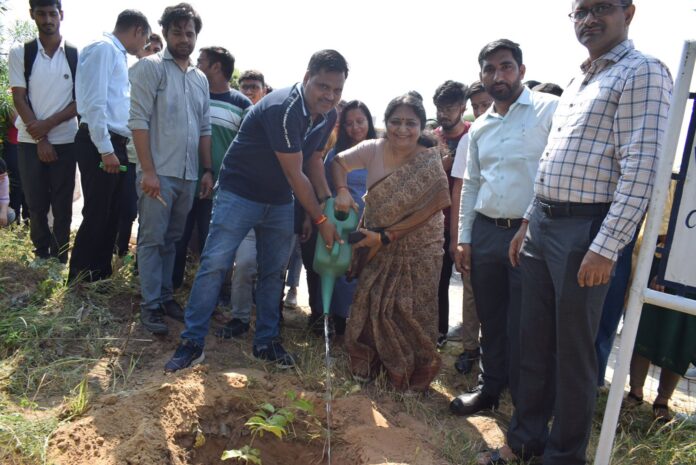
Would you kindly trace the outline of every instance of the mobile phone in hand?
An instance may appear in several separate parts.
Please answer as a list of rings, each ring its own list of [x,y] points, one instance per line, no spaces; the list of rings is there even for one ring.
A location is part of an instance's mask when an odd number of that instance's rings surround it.
[[[353,231],[348,234],[348,243],[350,244],[354,244],[359,242],[367,236],[362,232],[360,231]]]

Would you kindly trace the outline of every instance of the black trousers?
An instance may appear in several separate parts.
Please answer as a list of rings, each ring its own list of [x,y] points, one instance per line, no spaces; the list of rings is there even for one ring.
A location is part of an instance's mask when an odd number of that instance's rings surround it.
[[[121,190],[120,209],[119,220],[116,244],[116,251],[119,256],[123,256],[128,253],[129,243],[132,231],[132,226],[134,221],[137,216],[137,208],[136,175],[136,164],[128,162],[127,168],[125,184]]]
[[[513,402],[516,402],[516,390],[519,377],[519,332],[521,287],[519,270],[511,265],[508,256],[509,244],[518,228],[503,229],[477,215],[473,225],[472,234],[471,283],[478,316],[481,324],[481,337],[482,363],[485,368],[483,375],[483,392],[498,398],[505,387],[509,386]]]
[[[438,293],[439,317],[438,330],[440,334],[447,334],[449,327],[449,291],[450,281],[452,274],[453,262],[449,253],[450,239],[450,235],[449,230],[445,229],[445,236],[443,262],[439,284]]]
[[[38,157],[36,144],[26,143],[19,143],[18,167],[23,184],[24,196],[29,207],[30,219],[30,233],[36,256],[40,258],[57,257],[61,263],[66,263],[68,255],[70,227],[72,216],[72,203],[75,180],[75,144],[66,144],[54,145],[58,160],[51,163],[44,163]],[[48,227],[48,214],[50,208],[54,217],[53,230]]]
[[[24,196],[22,188],[21,176],[19,171],[18,162],[18,144],[13,144],[6,141],[3,144],[3,158],[6,162],[8,175],[10,183],[10,202],[9,206],[16,212],[16,222],[20,223],[22,219],[29,219],[29,209]]]
[[[95,281],[109,277],[112,273],[111,263],[116,239],[120,210],[121,190],[125,187],[126,173],[109,174],[99,167],[101,156],[91,140],[87,125],[81,124],[75,139],[77,161],[81,174],[81,181],[84,198],[83,219],[76,236],[70,262],[69,281],[80,279]],[[122,165],[127,165],[126,145],[129,139],[116,134],[111,134],[111,141],[116,155]]]

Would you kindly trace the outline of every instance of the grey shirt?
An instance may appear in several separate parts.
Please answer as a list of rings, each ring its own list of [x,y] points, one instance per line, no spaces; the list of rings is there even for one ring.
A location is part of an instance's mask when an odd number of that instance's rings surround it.
[[[209,99],[209,84],[204,74],[190,64],[184,73],[166,48],[162,52],[142,59],[130,68],[129,75],[131,86],[131,99],[130,116],[128,125],[131,130],[149,130],[152,159],[158,175],[194,181],[198,179],[199,147],[199,137],[211,134]],[[142,168],[138,162],[138,172]]]

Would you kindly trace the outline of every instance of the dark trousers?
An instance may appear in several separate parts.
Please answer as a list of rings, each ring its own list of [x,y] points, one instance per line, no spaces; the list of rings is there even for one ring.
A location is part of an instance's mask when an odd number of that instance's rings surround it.
[[[7,171],[10,184],[10,202],[9,206],[16,212],[16,222],[20,223],[22,219],[29,219],[29,209],[25,199],[22,187],[21,177],[18,164],[18,144],[13,144],[6,141],[3,144],[3,158],[7,166]]]
[[[125,187],[126,173],[109,174],[99,167],[101,156],[91,140],[87,126],[82,123],[77,133],[75,141],[77,162],[81,173],[81,181],[84,198],[84,206],[82,212],[83,219],[75,239],[70,262],[69,281],[81,279],[91,282],[109,277],[112,273],[111,261],[116,239],[120,210],[121,190]],[[127,164],[126,146],[127,138],[112,133],[111,140],[116,155],[122,165]]]
[[[439,319],[438,330],[440,334],[447,334],[449,327],[449,288],[453,264],[449,251],[450,241],[450,235],[449,230],[445,229],[445,236],[443,262],[439,284],[438,291]]]
[[[201,252],[204,248],[209,229],[213,204],[212,199],[201,199],[197,197],[194,199],[192,208],[187,217],[185,228],[182,238],[176,244],[176,251],[173,274],[173,286],[175,290],[182,286],[184,276],[188,246],[193,233],[194,227],[196,227],[198,232],[198,238]],[[230,282],[227,279],[226,283]]]
[[[127,167],[128,169],[125,174],[124,186],[121,190],[120,207],[119,222],[117,232],[116,251],[119,256],[123,256],[127,254],[131,235],[133,222],[137,216],[137,205],[136,176],[136,164],[128,162]]]
[[[323,306],[321,296],[321,281],[320,277],[313,269],[313,263],[315,252],[318,230],[313,227],[311,236],[308,240],[300,245],[303,264],[305,268],[310,309],[312,317],[317,318],[323,314]]]
[[[526,456],[543,454],[543,464],[548,465],[578,465],[586,463],[586,449],[589,438],[596,395],[597,360],[594,348],[602,307],[609,286],[579,287],[577,280],[577,274],[582,261],[603,220],[603,216],[547,218],[537,205],[533,210],[521,256],[522,294],[520,341],[520,380],[516,407],[507,435],[508,443],[517,454]],[[553,425],[549,432],[548,425],[553,414]]]
[[[597,383],[599,387],[604,386],[606,368],[620,320],[623,313],[625,298],[632,269],[632,255],[640,228],[637,228],[636,234],[631,242],[626,245],[619,255],[603,306],[599,329],[595,343],[598,364]]]
[[[508,256],[509,244],[518,228],[503,229],[477,215],[472,231],[471,283],[478,316],[481,324],[481,360],[485,370],[483,374],[483,392],[493,397],[499,397],[504,388],[509,386],[513,401],[515,404],[519,373],[520,276],[519,270],[511,265]]]
[[[36,256],[41,258],[56,257],[63,263],[67,262],[69,243],[70,225],[72,217],[72,203],[75,181],[75,144],[66,144],[54,145],[58,160],[51,163],[43,163],[38,157],[36,144],[19,143],[18,167],[23,183],[23,191],[30,211],[30,233]],[[54,219],[52,232],[49,227],[47,216],[50,208]]]

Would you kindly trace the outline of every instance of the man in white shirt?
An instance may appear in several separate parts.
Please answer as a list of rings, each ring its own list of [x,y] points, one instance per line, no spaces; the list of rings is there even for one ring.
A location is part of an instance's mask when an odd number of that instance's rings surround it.
[[[83,280],[91,282],[109,277],[112,273],[111,262],[118,226],[121,191],[125,185],[127,165],[126,145],[131,134],[127,126],[130,108],[130,88],[126,54],[136,55],[146,44],[151,31],[147,18],[137,10],[124,10],[118,17],[113,33],[105,33],[101,39],[85,47],[80,55],[76,84],[77,110],[81,117],[81,123],[75,139],[76,155],[81,174],[81,180],[84,197],[83,220],[76,236],[70,263],[69,282]]]
[[[521,289],[519,272],[508,260],[509,244],[522,222],[524,213],[533,195],[534,176],[551,126],[551,120],[557,104],[557,98],[548,94],[534,93],[522,85],[525,70],[519,45],[505,38],[486,44],[479,54],[480,78],[486,90],[494,100],[493,106],[473,124],[469,134],[469,151],[460,204],[459,238],[455,262],[459,271],[471,275],[472,288],[482,331],[483,384],[472,392],[458,396],[450,404],[451,412],[460,415],[468,415],[484,410],[497,408],[499,398],[505,387],[509,386],[514,404],[516,400],[516,388],[519,375],[519,318]]]
[[[30,13],[39,31],[38,39],[14,47],[9,54],[9,79],[15,107],[19,116],[16,121],[18,132],[18,166],[30,215],[30,233],[37,258],[57,257],[62,263],[67,263],[67,252],[68,248],[75,174],[74,140],[77,129],[76,108],[74,100],[74,67],[77,60],[77,49],[66,44],[60,33],[60,26],[63,16],[60,0],[30,0]],[[52,232],[48,224],[48,213],[51,206],[54,219]]]

